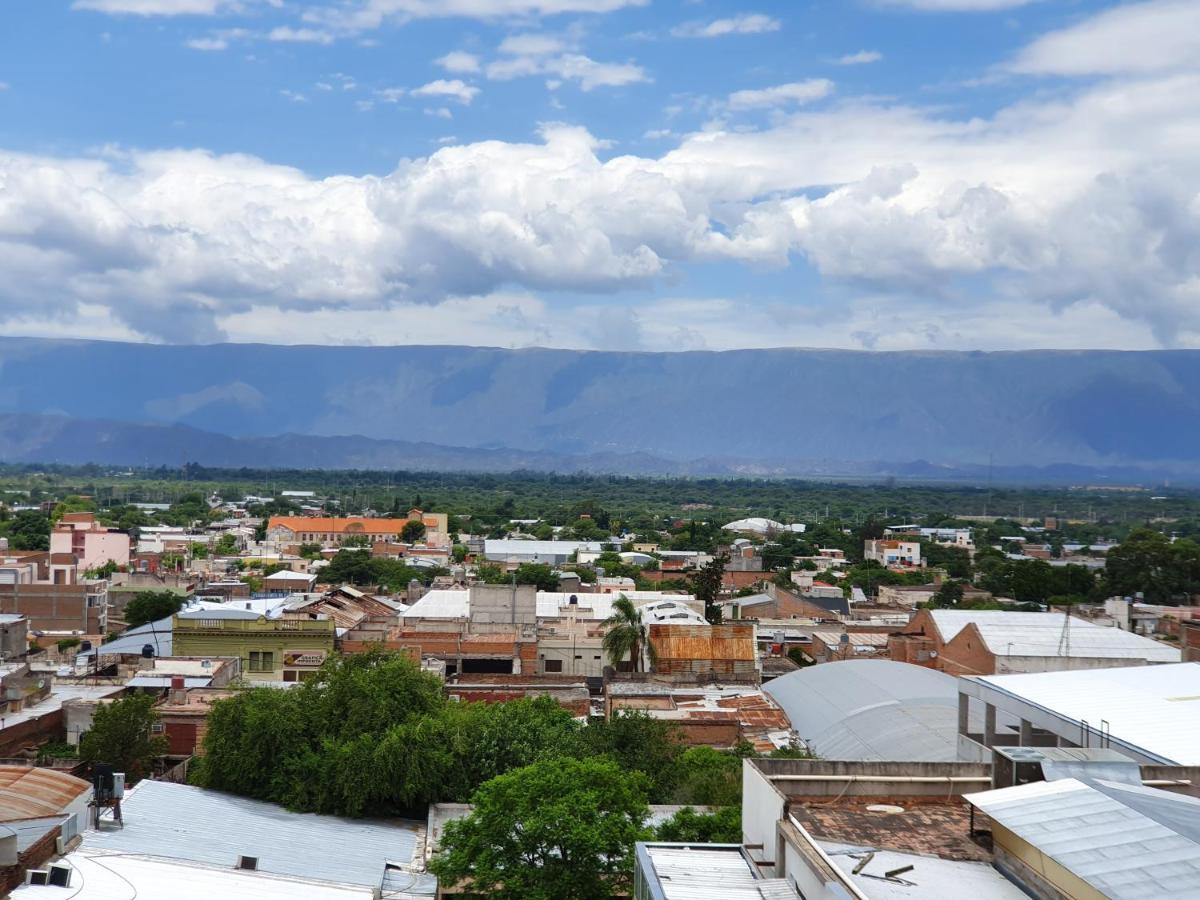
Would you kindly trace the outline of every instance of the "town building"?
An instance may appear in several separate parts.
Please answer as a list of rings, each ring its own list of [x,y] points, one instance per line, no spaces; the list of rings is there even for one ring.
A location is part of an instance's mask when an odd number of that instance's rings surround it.
[[[818,756],[826,759],[943,762],[958,760],[958,691],[955,679],[939,672],[888,660],[856,659],[805,668],[766,683],[763,689],[784,710],[800,740]],[[979,728],[983,715],[977,709],[973,724]]]
[[[740,844],[731,845],[715,844],[695,845],[672,843],[639,842],[636,846],[633,900],[691,900],[702,897],[719,897],[728,900],[800,900],[800,895],[792,884],[785,879],[767,878],[762,875],[757,864]]]
[[[993,610],[919,609],[909,624],[894,634],[887,645],[890,658],[935,668],[953,675],[998,674],[1177,663],[1182,656],[1176,646],[1065,614]]]
[[[686,683],[651,675],[639,677],[624,677],[606,682],[604,702],[606,719],[624,712],[636,712],[673,724],[681,741],[689,745],[729,749],[746,740],[759,752],[768,753],[777,748],[793,746],[796,737],[786,714],[774,700],[755,685],[722,685]]]
[[[864,545],[864,560],[877,562],[886,567],[921,567],[921,546],[919,541],[910,541],[885,538],[874,540],[865,540]]]
[[[124,793],[121,826],[103,818],[100,828],[83,833],[81,844],[61,860],[72,872],[68,895],[77,900],[112,900],[117,897],[172,898],[176,900],[275,900],[368,900],[372,897],[405,900],[434,897],[437,881],[423,871],[419,824],[394,820],[347,820],[329,816],[297,814],[267,803],[165,781],[144,780]],[[23,886],[12,894],[18,900],[39,900],[57,889]]]
[[[120,566],[127,566],[130,560],[131,544],[129,534],[99,525],[93,513],[68,513],[63,515],[51,531],[49,550],[51,554],[72,554],[83,571],[97,569],[110,562]]]
[[[43,552],[21,553],[0,556],[0,613],[22,615],[28,620],[30,631],[44,633],[53,641],[66,636],[101,636],[107,632],[108,595],[109,583],[106,579],[80,577],[80,570],[74,555]]]
[[[487,561],[509,564],[532,563],[540,563],[554,566],[573,561],[577,554],[584,553],[600,554],[605,546],[602,542],[586,541],[488,539],[484,543],[483,555]]]
[[[397,540],[410,519],[403,518],[273,516],[268,521],[266,533],[267,540],[282,545],[316,543],[326,546],[336,546],[353,537],[363,537],[369,540]]]
[[[268,615],[255,610],[232,608],[207,608],[177,613],[173,618],[173,654],[180,656],[207,657],[238,657],[244,677],[250,681],[296,682],[312,675],[334,651],[335,623],[331,618],[301,619],[285,618],[278,609]]]
[[[93,789],[88,782],[65,773],[45,768],[7,764],[0,766],[0,894],[5,895],[24,882],[26,871],[40,869],[59,853],[59,846],[68,847],[87,826],[87,813]]]
[[[1180,663],[1172,665],[1111,668],[1010,675],[968,676],[958,679],[959,701],[958,758],[970,760],[989,759],[993,748],[1013,746],[1111,748],[1140,763],[1200,766],[1200,663]],[[974,724],[982,711],[984,724],[981,731]]]

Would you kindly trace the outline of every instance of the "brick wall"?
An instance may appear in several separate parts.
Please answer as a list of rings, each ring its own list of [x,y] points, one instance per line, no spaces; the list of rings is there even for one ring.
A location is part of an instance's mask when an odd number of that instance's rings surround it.
[[[1186,662],[1200,662],[1200,621],[1189,621],[1181,624],[1182,659]]]
[[[41,868],[56,856],[56,840],[61,834],[61,828],[56,826],[45,835],[19,855],[17,864],[0,868],[0,896],[6,896],[19,885],[23,883],[26,870]],[[74,880],[78,881],[78,874]]]

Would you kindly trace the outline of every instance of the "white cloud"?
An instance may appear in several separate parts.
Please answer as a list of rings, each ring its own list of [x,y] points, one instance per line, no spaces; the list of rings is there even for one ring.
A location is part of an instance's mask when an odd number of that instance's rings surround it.
[[[1118,6],[1090,18],[1077,25],[1044,35],[1023,50],[1009,66],[1013,71],[1032,74],[1080,75],[1153,72],[1184,67],[1195,67],[1200,59],[1200,4],[1194,0],[1154,0],[1147,2]]]
[[[310,28],[295,28],[288,26],[279,26],[270,30],[267,35],[268,40],[275,42],[313,43],[327,45],[334,41],[334,35],[327,31]]]
[[[761,108],[769,108],[809,103],[826,97],[833,91],[834,83],[826,79],[811,79],[804,81],[784,84],[762,89],[741,90],[731,94],[726,102],[730,109],[740,111]]]
[[[307,98],[304,94],[287,89],[283,89],[279,91],[280,95],[296,103],[307,103]]]
[[[307,10],[304,15],[307,20],[350,32],[376,28],[390,21],[401,23],[414,19],[431,18],[468,18],[486,21],[585,13],[608,13],[627,8],[647,5],[650,0],[353,0],[344,4],[320,6]]]
[[[922,11],[939,12],[988,12],[1011,9],[1024,6],[1039,0],[881,0],[885,5],[907,7]]]
[[[868,64],[880,61],[883,57],[881,53],[877,51],[862,50],[855,53],[843,55],[836,60],[837,64],[842,65],[853,65]]]
[[[9,83],[0,81],[0,92],[9,90],[11,86]]]
[[[396,103],[408,93],[406,89],[399,87],[391,87],[387,88],[379,89],[374,92],[376,97],[383,102],[388,103]]]
[[[452,51],[435,60],[435,64],[452,73],[476,73],[480,71],[480,61],[478,56],[464,51]]]
[[[209,37],[207,38],[196,38],[187,40],[185,44],[188,48],[201,51],[222,51],[228,48],[229,44],[224,38]]]
[[[560,38],[552,35],[531,33],[512,35],[504,39],[497,49],[501,54],[521,56],[543,56],[559,53],[567,49],[567,44]]]
[[[73,9],[86,10],[118,15],[164,16],[186,15],[209,16],[225,13],[242,11],[246,4],[241,0],[76,0],[72,5]]]
[[[783,24],[777,19],[767,15],[750,13],[727,18],[722,18],[707,22],[689,22],[671,29],[671,34],[677,37],[693,37],[708,38],[739,34],[757,34],[779,31]]]
[[[469,85],[458,79],[447,80],[443,79],[437,79],[411,91],[411,95],[425,97],[450,97],[465,105],[469,105],[480,92],[479,88]]]
[[[641,346],[740,345],[845,341],[879,348],[996,345],[1200,346],[1200,60],[1161,72],[1120,74],[1092,83],[1069,82],[981,117],[875,98],[796,107],[815,90],[776,93],[769,125],[733,130],[714,124],[661,155],[616,155],[583,129],[552,125],[530,144],[495,140],[442,148],[427,158],[404,160],[388,175],[317,178],[257,159],[192,151],[108,153],[82,160],[0,153],[0,322],[55,322],[105,308],[129,332],[176,339],[252,334],[255,322],[348,322],[399,321],[418,334],[421,313],[461,340],[492,327],[506,339],[557,342],[574,326],[578,341],[593,340],[580,309],[613,312],[605,341],[636,340]],[[793,296],[766,296],[751,285],[754,301],[645,300],[647,289],[669,283],[678,266],[710,261],[784,267],[807,262],[822,279],[815,313]],[[540,291],[556,300],[512,301]],[[462,332],[450,325],[452,309],[462,314]]]

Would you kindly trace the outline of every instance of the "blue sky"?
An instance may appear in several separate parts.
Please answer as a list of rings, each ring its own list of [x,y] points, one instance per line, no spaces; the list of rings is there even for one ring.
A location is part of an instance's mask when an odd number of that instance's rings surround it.
[[[789,345],[898,349],[1002,349],[1036,347],[1191,347],[1200,343],[1200,3],[1175,0],[1123,3],[992,0],[848,0],[838,3],[597,0],[10,0],[0,51],[0,332],[144,340],[545,345],[605,349],[713,349]]]

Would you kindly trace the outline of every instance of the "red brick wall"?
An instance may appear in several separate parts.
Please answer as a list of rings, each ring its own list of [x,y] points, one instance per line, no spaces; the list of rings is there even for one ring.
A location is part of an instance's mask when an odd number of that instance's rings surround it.
[[[1200,620],[1182,623],[1181,630],[1183,661],[1188,662],[1200,662]]]
[[[65,739],[65,728],[63,719],[62,707],[38,717],[31,718],[12,726],[4,726],[0,732],[0,757],[12,757],[18,755],[20,751],[28,747],[38,746],[48,741]]]

